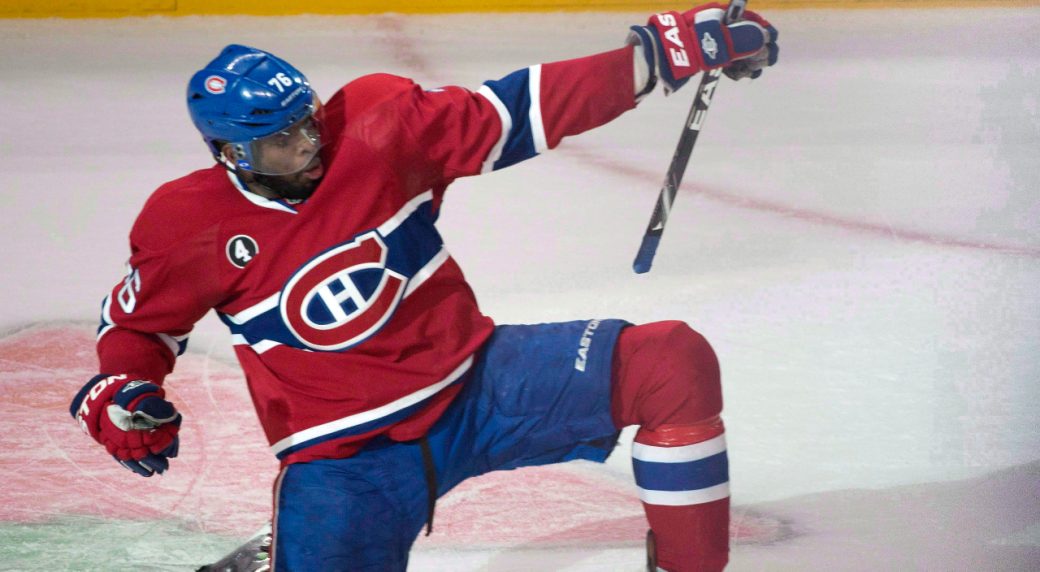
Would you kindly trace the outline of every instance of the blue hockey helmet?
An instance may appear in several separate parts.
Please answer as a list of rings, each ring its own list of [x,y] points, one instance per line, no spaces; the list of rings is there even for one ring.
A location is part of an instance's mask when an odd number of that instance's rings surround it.
[[[313,139],[317,134],[311,121],[320,104],[307,79],[300,71],[285,61],[265,51],[242,45],[233,44],[224,48],[219,55],[191,78],[187,91],[187,104],[193,123],[200,132],[216,158],[221,159],[221,146],[225,143],[234,143],[236,148],[235,158],[237,167],[247,170],[263,172],[254,158],[255,143],[271,135],[287,132],[295,126],[308,122],[303,131],[306,136],[320,148],[320,142]]]

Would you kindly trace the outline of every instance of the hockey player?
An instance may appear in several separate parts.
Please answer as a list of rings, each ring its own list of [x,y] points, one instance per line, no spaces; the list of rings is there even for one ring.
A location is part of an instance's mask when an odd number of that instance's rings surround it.
[[[636,325],[615,319],[532,325],[496,325],[481,313],[461,271],[443,245],[435,225],[447,185],[455,178],[501,169],[555,147],[563,138],[602,125],[633,107],[659,83],[673,92],[702,70],[724,67],[731,77],[756,77],[777,59],[776,30],[754,12],[727,25],[720,5],[710,4],[685,12],[659,13],[631,31],[625,47],[590,57],[531,66],[470,91],[456,86],[425,90],[405,78],[379,74],[353,80],[322,103],[300,71],[269,52],[231,44],[189,81],[187,101],[191,116],[217,163],[163,185],[150,197],[130,232],[129,274],[105,297],[97,345],[101,372],[73,398],[70,413],[119,463],[145,477],[166,471],[177,452],[181,417],[162,388],[196,321],[212,308],[229,328],[259,418],[281,467],[274,486],[272,565],[276,571],[405,570],[411,545],[423,526],[432,522],[435,500],[467,478],[495,470],[581,459],[603,461],[614,447],[620,428],[640,424],[633,451],[635,475],[653,539],[652,567],[671,571],[720,570],[728,560],[729,492],[718,363],[707,341],[686,324],[675,321]]]

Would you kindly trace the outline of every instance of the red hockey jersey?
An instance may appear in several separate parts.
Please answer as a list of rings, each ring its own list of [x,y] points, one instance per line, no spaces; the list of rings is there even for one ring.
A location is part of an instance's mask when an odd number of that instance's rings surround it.
[[[129,273],[104,301],[98,344],[101,372],[125,373],[161,382],[185,347],[193,324],[212,308],[229,328],[258,415],[274,452],[284,463],[349,456],[376,434],[405,441],[422,436],[460,390],[476,353],[493,331],[493,322],[481,313],[462,273],[445,248],[435,226],[445,187],[454,179],[508,166],[556,146],[562,138],[606,123],[634,105],[631,47],[585,58],[534,66],[484,84],[475,93],[455,86],[425,91],[408,79],[386,75],[366,76],[345,86],[325,103],[322,127],[325,175],[310,198],[299,205],[266,199],[249,191],[219,164],[163,185],[150,197],[131,231]]]

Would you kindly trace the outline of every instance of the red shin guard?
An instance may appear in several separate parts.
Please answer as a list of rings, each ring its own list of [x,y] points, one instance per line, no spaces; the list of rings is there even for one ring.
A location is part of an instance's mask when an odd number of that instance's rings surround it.
[[[645,481],[654,482],[653,468],[655,464],[635,460],[637,479],[646,517],[656,537],[656,559],[659,568],[670,572],[721,571],[728,561],[730,500],[728,493],[728,478],[725,467],[712,469],[703,465],[725,463],[724,426],[717,417],[707,423],[690,426],[663,426],[657,431],[640,430],[636,435],[634,447],[640,448],[642,452],[633,451],[634,458],[662,451],[683,451],[686,459],[696,459],[685,464],[692,468],[686,475],[696,481],[707,477],[702,473],[713,473],[704,484],[709,486],[693,490],[664,492],[642,489]],[[664,463],[670,468],[682,463]],[[698,453],[697,448],[709,450]],[[725,477],[725,483],[716,483]]]
[[[620,336],[615,350],[612,407],[615,423],[620,427],[637,424],[642,426],[636,436],[633,451],[634,471],[649,524],[656,538],[657,566],[670,572],[721,570],[728,560],[729,522],[728,472],[723,425],[718,416],[722,407],[720,379],[717,359],[705,339],[681,322],[661,322],[626,328]]]

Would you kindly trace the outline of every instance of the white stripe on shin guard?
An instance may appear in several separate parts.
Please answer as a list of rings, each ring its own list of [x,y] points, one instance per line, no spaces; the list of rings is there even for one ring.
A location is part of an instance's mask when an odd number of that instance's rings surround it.
[[[688,491],[668,491],[648,490],[639,488],[639,499],[648,504],[668,506],[679,506],[703,504],[730,497],[729,482],[721,484],[703,489]]]
[[[676,447],[662,447],[633,442],[632,457],[641,461],[665,463],[679,463],[696,461],[726,451],[725,432],[709,440],[694,444]]]
[[[728,466],[724,433],[707,441],[678,447],[663,447],[634,442],[632,453],[634,473],[641,500],[649,505],[682,506],[708,503],[729,497]]]

